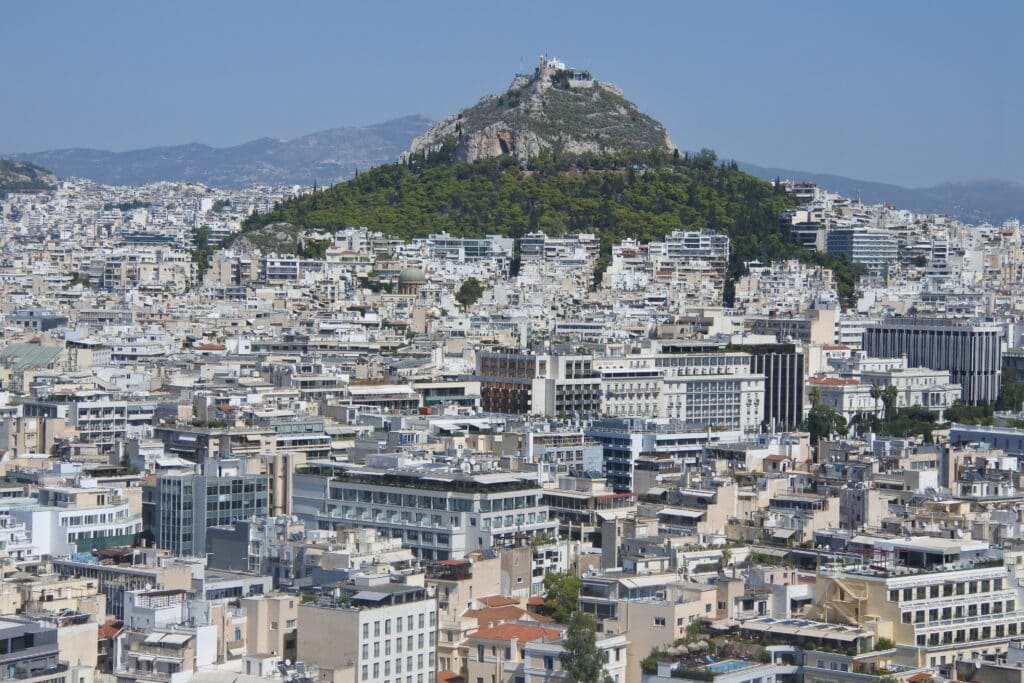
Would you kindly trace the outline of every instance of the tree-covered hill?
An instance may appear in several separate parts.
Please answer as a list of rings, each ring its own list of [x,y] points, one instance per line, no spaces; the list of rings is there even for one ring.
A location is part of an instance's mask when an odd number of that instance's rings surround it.
[[[308,230],[336,230],[349,226],[365,226],[404,239],[445,231],[458,236],[506,235],[517,237],[537,229],[553,235],[575,231],[590,231],[599,234],[605,259],[612,244],[627,237],[653,241],[676,229],[711,229],[726,232],[732,238],[731,276],[741,273],[744,261],[796,258],[835,267],[846,297],[852,294],[854,274],[849,264],[800,248],[778,224],[779,214],[793,202],[781,189],[738,170],[734,164],[720,165],[712,151],[688,156],[653,152],[564,158],[540,157],[523,169],[510,156],[453,164],[453,143],[430,157],[416,156],[404,163],[378,167],[332,188],[288,201],[270,213],[249,218],[244,227],[245,232],[281,221]]]
[[[31,163],[6,159],[0,159],[0,193],[9,192],[34,192],[52,189],[58,183],[57,179],[50,171]]]

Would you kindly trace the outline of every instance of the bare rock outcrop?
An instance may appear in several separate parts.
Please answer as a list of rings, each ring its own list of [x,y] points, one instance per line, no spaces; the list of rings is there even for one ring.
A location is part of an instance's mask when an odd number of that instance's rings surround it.
[[[474,106],[452,114],[415,139],[410,148],[402,157],[403,162],[411,156],[435,154],[453,141],[455,159],[467,162],[498,156],[512,156],[522,163],[550,151],[573,154],[662,149],[671,152],[675,146],[664,127],[624,97],[621,90],[614,85],[595,80],[589,72],[571,68],[556,60],[543,57],[532,74],[517,74],[507,91],[500,95],[485,96]]]

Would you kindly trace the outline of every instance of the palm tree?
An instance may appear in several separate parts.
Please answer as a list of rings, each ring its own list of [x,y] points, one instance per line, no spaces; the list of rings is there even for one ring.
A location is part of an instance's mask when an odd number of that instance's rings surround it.
[[[870,394],[871,398],[875,401],[875,411],[877,415],[878,409],[878,402],[882,396],[882,386],[877,383],[872,383],[870,390]]]
[[[879,412],[879,402],[882,398],[882,385],[877,383],[871,383],[871,396],[874,400],[874,415],[878,416]]]
[[[885,409],[885,419],[889,420],[893,417],[895,402],[898,396],[898,391],[896,387],[892,385],[886,385],[881,392],[881,396]]]
[[[812,407],[816,407],[817,405],[821,403],[821,393],[819,387],[812,387],[809,393],[809,399]]]

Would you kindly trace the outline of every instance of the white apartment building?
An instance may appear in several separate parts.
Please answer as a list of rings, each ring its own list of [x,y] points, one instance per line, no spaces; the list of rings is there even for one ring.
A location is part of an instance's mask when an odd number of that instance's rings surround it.
[[[710,351],[701,353],[645,354],[595,359],[593,367],[601,373],[601,414],[610,417],[645,416],[673,418],[697,429],[726,429],[755,434],[764,418],[765,375],[750,372],[750,355],[743,352],[725,352]]]
[[[896,240],[889,231],[857,226],[832,228],[828,233],[826,240],[826,251],[831,255],[849,257],[853,262],[865,265],[872,274],[884,274],[892,263],[896,261],[898,250]]]
[[[110,543],[124,544],[133,542],[134,535],[142,531],[142,517],[139,509],[134,509],[127,496],[113,489],[92,489],[65,487],[45,487],[40,489],[37,502],[25,505],[12,502],[9,515],[16,523],[24,525],[38,554],[66,555],[77,550],[89,550]]]
[[[317,462],[302,468],[294,477],[294,510],[309,528],[334,529],[337,524],[374,529],[381,535],[400,539],[422,560],[462,559],[469,552],[514,544],[529,537],[555,535],[559,524],[542,501],[543,492],[536,473],[483,472],[468,473],[459,468],[433,466],[386,468]]]
[[[554,417],[562,415],[621,417],[635,416],[672,418],[687,424],[695,430],[726,429],[755,434],[764,418],[765,375],[750,372],[750,355],[744,352],[726,352],[709,345],[686,349],[679,353],[662,353],[656,346],[620,355],[599,356],[592,353],[538,354],[508,351],[479,353],[477,361],[477,378],[481,383],[482,406],[489,411],[503,413],[530,413]]]

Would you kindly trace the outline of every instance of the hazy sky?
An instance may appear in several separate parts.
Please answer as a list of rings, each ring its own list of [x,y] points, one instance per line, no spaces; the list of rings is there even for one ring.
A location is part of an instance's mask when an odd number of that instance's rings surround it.
[[[329,127],[370,123],[415,112],[437,119],[487,94],[503,90],[522,63],[529,70],[543,51],[619,85],[640,107],[664,123],[681,149],[713,148],[722,156],[754,163],[913,185],[985,177],[1024,181],[1024,3],[916,1],[632,2],[310,2],[47,2],[5,2],[0,27],[3,95],[0,99],[0,152],[23,152],[71,146],[115,149],[193,142],[224,146],[263,136],[290,137]]]

